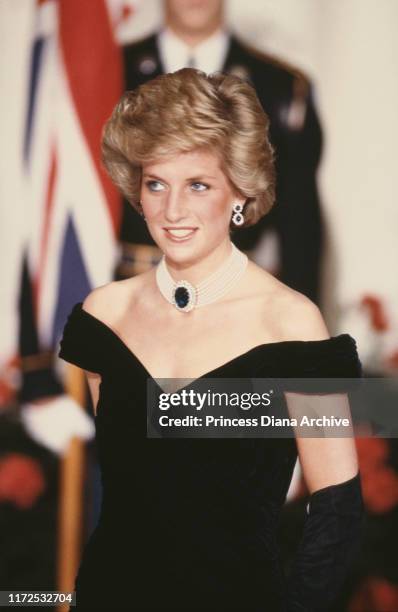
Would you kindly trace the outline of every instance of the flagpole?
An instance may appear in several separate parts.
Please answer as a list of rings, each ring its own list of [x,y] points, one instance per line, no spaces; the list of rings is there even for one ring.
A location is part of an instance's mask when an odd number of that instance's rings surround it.
[[[57,570],[57,589],[61,592],[73,591],[75,578],[79,563],[82,538],[83,514],[83,489],[85,458],[85,445],[81,438],[74,436],[70,441],[69,445],[60,462],[58,521]],[[84,371],[72,364],[67,364],[65,386],[66,392],[73,397],[80,406],[84,406],[85,400],[85,390]],[[69,605],[62,604],[56,607],[57,612],[63,612],[69,609]]]

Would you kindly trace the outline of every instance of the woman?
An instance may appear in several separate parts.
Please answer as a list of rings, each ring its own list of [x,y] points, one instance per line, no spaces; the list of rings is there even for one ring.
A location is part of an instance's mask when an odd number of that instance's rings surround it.
[[[164,254],[160,264],[141,275],[97,288],[73,308],[65,327],[59,356],[85,369],[92,395],[103,488],[103,501],[99,523],[85,548],[76,583],[77,609],[96,609],[118,603],[123,609],[146,610],[326,610],[337,595],[355,550],[362,514],[360,479],[353,437],[260,439],[206,438],[155,439],[147,437],[146,382],[161,378],[176,379],[275,377],[359,377],[362,371],[353,338],[346,333],[331,338],[318,308],[306,297],[288,287],[246,258],[231,242],[231,230],[254,224],[274,203],[274,154],[268,139],[268,121],[251,86],[237,77],[185,69],[158,78],[123,96],[104,129],[103,160],[115,184],[144,217],[153,238]],[[288,580],[283,575],[276,537],[279,516],[298,454],[310,495],[303,538]],[[290,411],[295,409],[301,395],[286,393]],[[347,397],[339,394],[340,407]]]

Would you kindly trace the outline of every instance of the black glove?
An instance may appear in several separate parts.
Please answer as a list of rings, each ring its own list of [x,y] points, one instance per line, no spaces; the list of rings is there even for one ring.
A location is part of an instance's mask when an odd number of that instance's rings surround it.
[[[325,487],[314,492],[309,499],[302,537],[288,580],[287,599],[287,612],[324,612],[329,610],[340,591],[346,576],[358,551],[364,516],[364,507],[361,489],[360,472],[358,471],[355,477],[341,483]]]

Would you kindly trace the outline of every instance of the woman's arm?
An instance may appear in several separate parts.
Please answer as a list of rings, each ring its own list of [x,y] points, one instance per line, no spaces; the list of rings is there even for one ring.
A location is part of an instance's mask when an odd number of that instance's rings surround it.
[[[358,465],[356,449],[352,428],[323,428],[319,437],[302,437],[304,429],[296,428],[296,435],[297,445],[301,465],[308,490],[312,493],[316,490],[329,485],[337,484],[354,476],[358,470]],[[292,328],[286,331],[290,337],[306,341],[330,339],[330,334],[320,311],[316,304],[301,294],[295,293],[294,300],[289,304],[284,317],[285,324]],[[286,392],[285,396],[290,416],[299,419],[303,415],[313,416],[332,415],[343,418],[351,418],[348,398],[346,394],[312,395]]]
[[[327,612],[340,592],[358,550],[363,518],[363,503],[357,453],[351,425],[347,427],[322,427],[317,430],[298,426],[295,430],[298,453],[305,481],[310,494],[307,506],[302,537],[288,578],[287,601],[287,612]],[[285,395],[289,414],[300,424],[302,416],[314,417],[331,416],[352,420],[347,393],[336,392],[320,395],[286,391]],[[312,309],[312,315],[303,320],[307,340],[329,338],[327,330],[319,311]]]
[[[310,494],[327,486],[338,484],[355,476],[358,471],[358,461],[355,443],[351,426],[321,427],[318,431],[315,427],[299,426],[295,429],[298,452],[303,475]],[[297,393],[285,392],[289,415],[294,418],[300,423],[302,416],[317,418],[324,416],[328,418],[334,417],[351,421],[351,415],[347,394],[313,395],[304,395]]]
[[[325,612],[329,610],[341,590],[345,579],[357,554],[360,541],[363,517],[363,503],[360,476],[358,468],[354,442],[349,438],[297,438],[299,454],[304,475],[310,494],[307,506],[303,532],[288,578],[287,601],[287,612]]]

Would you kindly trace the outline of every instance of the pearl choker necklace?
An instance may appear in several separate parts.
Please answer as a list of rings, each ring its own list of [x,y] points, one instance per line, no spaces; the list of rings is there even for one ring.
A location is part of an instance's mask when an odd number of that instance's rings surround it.
[[[184,280],[174,281],[168,270],[165,260],[164,254],[157,266],[156,273],[156,280],[160,291],[167,301],[175,306],[179,311],[188,312],[194,308],[208,304],[215,301],[220,298],[225,294],[236,284],[243,274],[247,265],[248,257],[242,252],[231,242],[232,248],[231,254],[227,258],[225,262],[215,272],[195,286]]]

